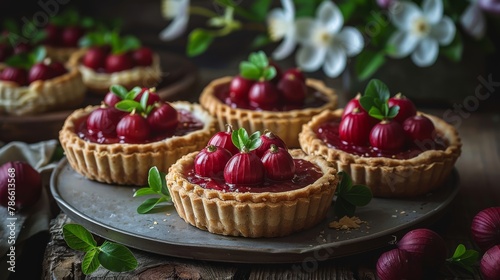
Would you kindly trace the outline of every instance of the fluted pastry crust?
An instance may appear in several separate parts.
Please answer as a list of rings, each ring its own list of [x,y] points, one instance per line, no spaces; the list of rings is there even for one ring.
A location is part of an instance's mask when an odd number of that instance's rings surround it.
[[[273,237],[284,236],[313,226],[324,219],[331,204],[338,182],[335,168],[321,157],[307,155],[300,150],[290,150],[291,155],[295,158],[304,159],[313,163],[319,167],[324,174],[317,181],[303,188],[284,192],[243,193],[237,192],[225,192],[204,188],[196,184],[190,183],[185,177],[186,171],[193,168],[194,159],[198,152],[191,153],[184,156],[171,167],[166,177],[167,185],[175,207],[180,217],[190,224],[200,229],[223,235],[251,237]]]
[[[69,163],[73,169],[89,179],[111,184],[132,185],[142,186],[147,184],[147,178],[150,167],[156,166],[160,171],[164,172],[184,154],[203,149],[215,131],[215,121],[200,105],[180,101],[171,103],[174,108],[188,110],[198,119],[204,123],[204,128],[194,131],[182,136],[176,136],[159,141],[143,144],[100,144],[83,140],[75,133],[76,129],[75,125],[78,120],[94,111],[99,106],[90,106],[75,111],[67,118],[59,135],[59,139],[64,150]]]
[[[236,128],[242,127],[250,131],[263,131],[267,129],[280,136],[290,148],[299,148],[298,133],[302,130],[302,125],[310,121],[312,117],[327,109],[335,109],[337,105],[337,96],[333,89],[329,88],[321,81],[313,79],[306,79],[307,86],[315,89],[323,94],[329,101],[322,106],[314,108],[309,108],[278,112],[274,111],[254,111],[246,109],[233,108],[218,99],[215,95],[215,89],[222,85],[230,83],[233,77],[224,77],[215,80],[205,87],[200,97],[200,104],[210,112],[217,119],[220,130],[225,130],[226,124],[229,124]]]
[[[340,150],[328,147],[322,140],[318,138],[315,132],[321,124],[334,120],[340,120],[344,109],[338,109],[334,111],[326,111],[316,116],[308,123],[303,126],[303,130],[299,135],[300,146],[306,153],[314,155],[321,155],[333,163],[337,170],[346,172],[350,174],[354,183],[368,185],[376,197],[412,197],[422,195],[432,191],[440,187],[450,174],[456,161],[461,153],[461,141],[457,131],[454,127],[438,117],[421,113],[432,120],[439,135],[447,141],[448,145],[445,150],[427,150],[414,157],[407,159],[397,159],[381,157],[363,157]]]

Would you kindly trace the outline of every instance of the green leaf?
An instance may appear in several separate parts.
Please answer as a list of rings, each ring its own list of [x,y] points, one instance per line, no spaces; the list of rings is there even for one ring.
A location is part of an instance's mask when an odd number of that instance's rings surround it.
[[[141,95],[140,104],[143,112],[144,111],[145,111],[148,105],[147,104],[149,97],[150,93],[149,95],[149,90],[146,90],[142,96]]]
[[[375,104],[374,103],[374,98],[369,96],[362,96],[359,101],[361,105],[361,106],[364,110],[368,112]]]
[[[441,48],[440,52],[449,59],[454,62],[460,62],[462,58],[463,52],[463,45],[462,38],[459,34],[458,32],[457,32],[453,40],[448,46]]]
[[[100,265],[100,263],[98,257],[99,249],[96,247],[88,251],[87,252],[84,256],[83,260],[82,261],[82,272],[86,275],[88,275],[97,270],[97,269]]]
[[[131,251],[126,247],[122,245],[105,241],[101,247],[100,245],[100,253],[98,254],[98,258],[102,266],[107,269],[114,272],[121,272],[134,270],[138,264],[136,259]]]
[[[378,97],[381,101],[390,99],[390,92],[387,86],[381,81],[377,79],[373,79],[371,80],[370,80],[365,90],[365,95],[368,96]]]
[[[249,138],[249,140],[246,145],[249,152],[250,151],[257,149],[262,143],[261,135],[260,131],[255,131]]]
[[[266,81],[269,81],[273,79],[277,74],[277,72],[274,66],[269,66],[271,67],[267,67],[264,69],[263,76]]]
[[[473,267],[478,261],[480,257],[478,252],[474,250],[467,250],[465,246],[463,244],[459,244],[456,249],[452,257],[446,260],[450,263],[456,265],[463,268],[471,273],[473,273]]]
[[[337,197],[334,203],[334,211],[335,215],[339,218],[341,218],[345,216],[349,216],[349,217],[353,216],[355,212],[356,206],[352,204],[346,200],[341,197]]]
[[[88,251],[95,247],[97,244],[91,233],[86,229],[82,226],[77,224],[66,224],[63,228],[63,235],[66,242],[69,247],[75,250],[84,251]]]
[[[264,68],[268,66],[269,64],[268,59],[266,55],[263,51],[260,51],[252,53],[249,56],[249,62],[253,64],[259,68]]]
[[[199,28],[195,29],[189,34],[187,46],[187,55],[191,57],[196,56],[204,52],[209,47],[212,42],[214,38],[214,36],[207,31],[203,29]]]
[[[133,100],[142,92],[142,88],[137,86],[133,88],[125,95],[125,99]]]
[[[161,197],[159,198],[150,198],[146,200],[140,205],[138,206],[137,211],[140,214],[145,214],[152,210],[157,205],[165,200],[165,199]]]
[[[383,52],[375,52],[367,50],[359,54],[356,59],[355,70],[357,74],[358,79],[361,81],[365,80],[372,76],[386,61],[385,56]]]
[[[150,168],[148,174],[148,183],[149,187],[157,193],[160,192],[162,185],[162,177],[160,173],[160,172],[156,166],[154,166]]]
[[[372,107],[369,111],[369,115],[377,119],[382,120],[386,117],[385,116],[381,111],[380,109],[376,107]]]
[[[139,102],[132,100],[130,100],[126,99],[128,100],[123,100],[118,102],[115,106],[116,109],[127,112],[131,112],[134,110],[136,110],[142,108],[141,104]]]
[[[42,46],[40,46],[36,48],[31,52],[29,54],[29,58],[33,65],[34,64],[40,62],[46,57],[46,49]]]
[[[19,26],[15,20],[11,18],[8,18],[4,20],[3,25],[4,29],[10,33],[19,34],[21,33]]]
[[[272,2],[272,0],[254,0],[256,1],[252,1],[252,5],[250,7],[250,11],[253,16],[254,16],[256,21],[263,21],[265,20],[270,6]]]
[[[239,128],[238,130],[234,130],[231,135],[231,138],[233,143],[240,151],[244,148],[246,143],[248,140],[248,134],[244,128]]]
[[[351,177],[344,171],[340,171],[339,173],[338,171],[338,175],[341,178],[336,192],[337,192],[337,195],[343,195],[343,194],[348,192],[351,187],[352,183]]]
[[[141,44],[140,40],[137,37],[129,35],[122,38],[122,51],[125,52],[126,52],[140,48]]]
[[[128,92],[126,88],[120,85],[112,85],[109,90],[118,96],[122,99],[126,99],[125,98]]]
[[[134,191],[133,197],[137,197],[144,196],[148,195],[157,194],[157,192],[151,188],[147,187],[139,189],[135,192]]]
[[[252,49],[256,49],[261,48],[266,45],[267,45],[274,41],[272,41],[268,34],[258,34],[253,40],[249,47]]]
[[[388,116],[389,118],[393,118],[398,114],[400,107],[396,105],[389,108]]]
[[[240,75],[245,78],[251,80],[257,80],[260,78],[261,74],[261,70],[254,64],[250,62],[244,61],[242,61],[239,66],[240,71]]]
[[[171,200],[171,197],[167,185],[166,187],[166,182],[165,175],[167,174],[162,173],[162,186],[161,191],[160,189],[162,195],[169,201]]]
[[[371,200],[373,196],[371,190],[367,187],[363,185],[353,185],[349,190],[349,191],[341,195],[341,197],[351,204],[355,205],[356,206],[364,206],[368,204]]]
[[[463,244],[459,244],[456,249],[452,257],[453,259],[457,259],[461,256],[466,252],[466,248]]]

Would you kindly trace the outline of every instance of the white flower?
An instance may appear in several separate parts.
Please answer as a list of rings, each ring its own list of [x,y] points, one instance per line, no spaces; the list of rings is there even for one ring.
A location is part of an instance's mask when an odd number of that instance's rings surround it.
[[[480,39],[484,36],[486,29],[486,21],[482,11],[477,1],[474,1],[468,6],[460,18],[460,22],[464,29],[468,34],[476,39]]]
[[[189,19],[189,10],[190,0],[162,0],[162,15],[168,20],[172,20],[172,22],[164,29],[160,32],[159,38],[163,40],[171,40],[175,39],[181,35],[186,30]]]
[[[295,9],[292,0],[281,0],[281,3],[284,9],[278,8],[271,10],[267,17],[267,22],[270,36],[273,41],[278,41],[283,39],[282,43],[278,46],[272,54],[273,58],[277,60],[285,58],[293,52],[296,44],[296,32],[294,20],[295,14]]]
[[[301,18],[296,21],[296,25],[297,39],[301,46],[296,55],[296,61],[298,66],[305,71],[316,71],[322,66],[325,73],[330,77],[336,77],[340,75],[345,68],[347,61],[347,57],[351,57],[359,53],[363,48],[364,44],[364,40],[360,32],[356,29],[352,27],[347,27],[343,28],[344,20],[339,8],[332,1],[323,1],[318,8],[316,12],[316,18]]]
[[[392,9],[391,20],[398,29],[389,39],[388,44],[395,48],[392,56],[398,58],[404,57],[410,54],[413,62],[418,66],[423,67],[432,65],[437,60],[439,49],[439,45],[447,45],[451,43],[455,35],[456,28],[452,20],[448,17],[443,15],[443,5],[442,0],[424,0],[421,10],[415,3],[404,1],[398,2]]]

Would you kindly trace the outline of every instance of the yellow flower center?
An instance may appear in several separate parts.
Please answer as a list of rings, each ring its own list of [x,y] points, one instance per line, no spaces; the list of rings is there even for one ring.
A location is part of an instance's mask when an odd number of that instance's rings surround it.
[[[314,35],[313,37],[313,41],[314,41],[316,45],[325,46],[326,46],[333,40],[333,36],[324,30],[317,30]]]
[[[423,37],[427,36],[430,32],[431,31],[431,27],[429,23],[423,18],[416,18],[414,22],[412,27],[412,31],[415,35],[419,37]]]

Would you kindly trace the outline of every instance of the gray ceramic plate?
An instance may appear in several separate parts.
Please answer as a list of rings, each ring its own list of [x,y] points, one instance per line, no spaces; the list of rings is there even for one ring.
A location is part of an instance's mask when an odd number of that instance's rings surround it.
[[[53,173],[51,180],[51,191],[59,206],[73,221],[82,225],[95,234],[130,247],[149,252],[176,257],[229,262],[242,262],[283,263],[322,260],[356,254],[387,246],[394,240],[395,236],[414,227],[428,225],[437,220],[456,195],[458,191],[458,175],[454,173],[440,191],[415,199],[373,199],[368,206],[357,208],[356,215],[364,222],[359,229],[349,231],[332,229],[328,225],[333,219],[333,209],[329,212],[328,217],[316,227],[281,238],[263,238],[257,239],[221,236],[200,230],[187,224],[177,214],[173,206],[167,206],[164,211],[151,214],[137,214],[136,209],[145,198],[132,198],[136,188],[103,184],[89,180],[74,171],[64,158]]]

